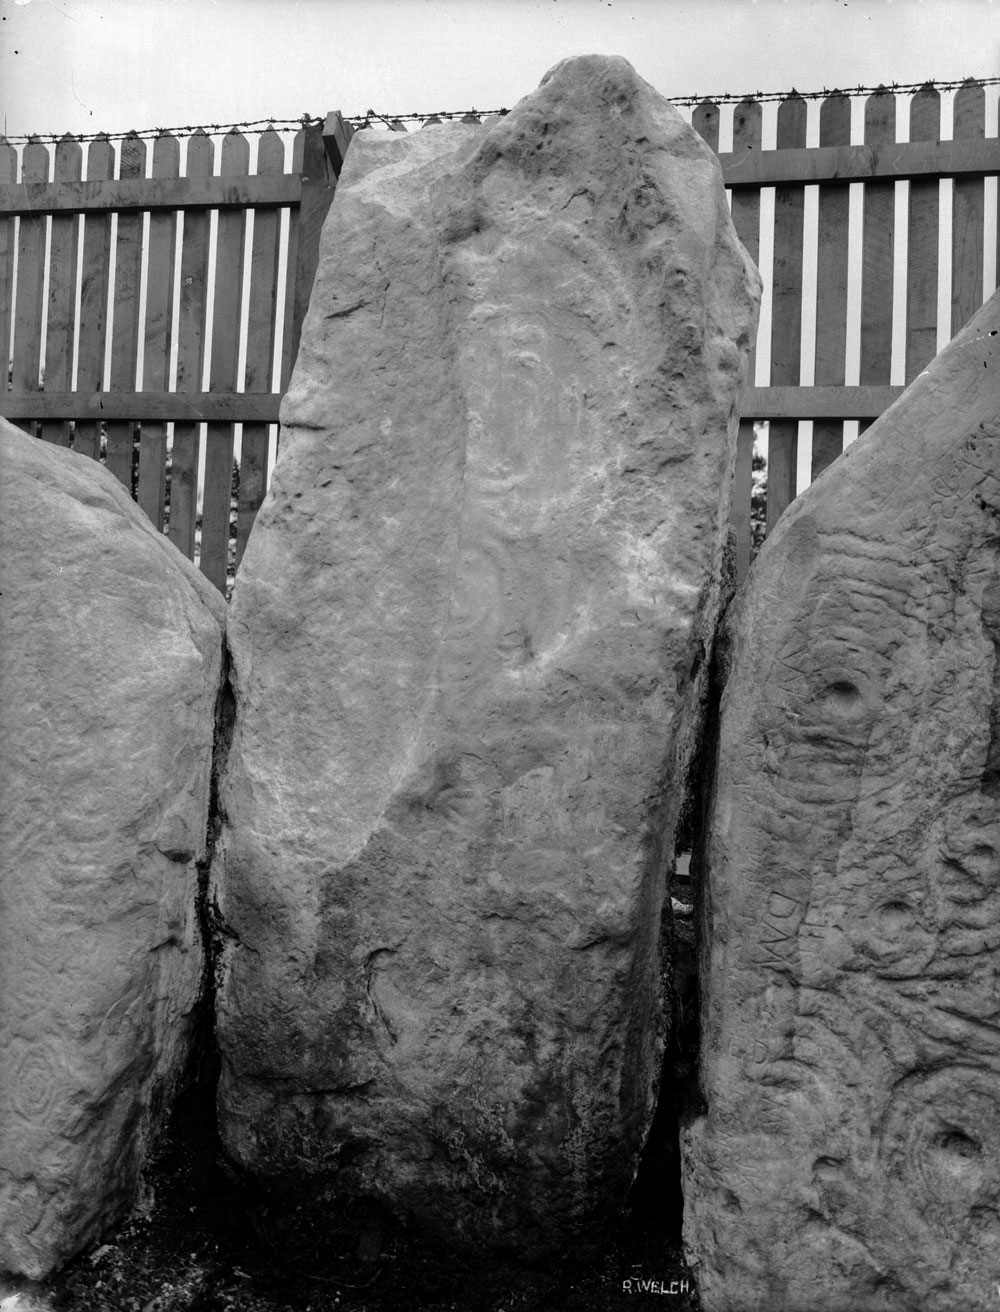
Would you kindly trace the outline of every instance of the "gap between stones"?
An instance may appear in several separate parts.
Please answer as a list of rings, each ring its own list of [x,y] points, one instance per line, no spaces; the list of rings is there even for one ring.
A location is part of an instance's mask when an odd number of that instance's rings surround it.
[[[668,865],[660,939],[665,1015],[669,1023],[656,1109],[628,1202],[629,1213],[638,1225],[654,1229],[680,1249],[684,1207],[679,1132],[684,1121],[703,1111],[699,1080],[701,1029],[701,992],[699,962],[706,931],[703,909],[706,849],[719,735],[721,702],[728,672],[727,617],[736,595],[735,559],[728,550],[723,561],[720,606],[716,624],[705,645],[698,644],[692,671],[693,708],[690,735],[691,744],[675,832],[673,857]],[[680,917],[672,907],[675,898],[691,910]]]
[[[213,862],[225,817],[220,798],[221,781],[231,745],[235,726],[235,699],[230,675],[231,663],[227,639],[223,630],[219,688],[216,700],[209,804],[204,857],[198,864],[198,883],[196,897],[196,917],[204,958],[202,982],[197,1006],[191,1053],[173,1116],[169,1119],[165,1133],[164,1156],[172,1154],[169,1141],[180,1134],[179,1122],[189,1118],[203,1147],[211,1152],[216,1165],[225,1165],[218,1134],[215,1100],[220,1067],[220,1056],[216,1033],[216,1014],[217,976],[225,940],[236,936],[220,912],[211,885]]]

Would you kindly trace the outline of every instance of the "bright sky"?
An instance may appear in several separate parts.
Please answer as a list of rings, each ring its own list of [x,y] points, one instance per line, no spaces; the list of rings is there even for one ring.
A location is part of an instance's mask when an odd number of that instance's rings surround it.
[[[0,105],[9,134],[109,131],[321,115],[332,109],[355,113],[508,108],[533,89],[549,66],[571,53],[623,54],[662,94],[675,95],[784,90],[1000,75],[1000,0],[0,0]]]

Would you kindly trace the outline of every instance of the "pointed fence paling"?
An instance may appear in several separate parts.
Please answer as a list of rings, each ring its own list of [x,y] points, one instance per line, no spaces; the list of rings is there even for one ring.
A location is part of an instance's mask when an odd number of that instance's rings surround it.
[[[240,560],[266,485],[278,407],[294,362],[318,257],[319,236],[353,128],[333,112],[323,124],[307,124],[289,142],[271,128],[259,134],[255,165],[247,138],[234,129],[218,140],[198,129],[185,136],[95,138],[86,150],[69,135],[50,148],[34,138],[20,152],[0,140],[0,307],[0,358],[10,362],[1,412],[39,436],[107,462],[157,526],[223,590]],[[996,111],[988,124],[985,86],[970,80],[954,94],[952,138],[941,140],[942,96],[931,84],[907,95],[880,88],[865,98],[852,142],[852,96],[834,90],[818,101],[818,145],[807,147],[808,101],[794,92],[778,103],[772,147],[766,147],[763,104],[751,97],[732,107],[706,100],[692,108],[692,125],[719,156],[737,233],[753,259],[769,269],[761,315],[771,334],[753,352],[739,429],[732,520],[738,574],[744,575],[751,559],[751,490],[755,428],[768,425],[767,525],[772,526],[797,491],[801,421],[813,423],[807,477],[816,478],[845,447],[845,421],[865,429],[937,351],[940,276],[950,280],[950,333],[965,324],[985,297],[986,244],[997,224],[986,216],[987,180],[1000,172]],[[941,186],[951,188],[951,241],[944,270],[938,267]],[[908,263],[897,286],[895,251],[905,231]],[[904,228],[897,233],[897,190],[905,186]],[[817,241],[806,240],[809,205],[815,205]],[[731,122],[732,148],[720,152],[720,137]],[[804,386],[803,360],[813,359],[813,382]],[[858,357],[848,361],[852,323]]]

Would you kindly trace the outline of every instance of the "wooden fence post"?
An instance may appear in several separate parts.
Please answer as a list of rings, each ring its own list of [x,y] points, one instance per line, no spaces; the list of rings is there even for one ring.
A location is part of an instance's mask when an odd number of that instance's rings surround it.
[[[204,365],[209,247],[209,214],[207,210],[195,210],[184,213],[181,258],[181,279],[178,321],[177,391],[181,393],[201,392]],[[200,425],[196,422],[175,422],[171,463],[169,537],[188,559],[194,559],[197,501],[197,481],[200,456]],[[214,146],[210,137],[199,128],[188,140],[184,177],[198,179],[210,177],[213,171]]]
[[[732,197],[732,219],[740,241],[755,264],[759,266],[760,222],[760,188],[734,190]],[[762,142],[762,110],[759,101],[743,100],[735,107],[733,125],[733,151],[747,150],[760,151]],[[756,362],[756,346],[751,351],[748,363],[748,382],[752,386],[755,382]]]
[[[97,392],[103,389],[107,324],[112,214],[96,212],[83,215],[83,245],[79,334],[77,356],[77,386],[81,391]],[[87,156],[87,181],[104,181],[114,176],[115,151],[108,138],[104,136],[91,141]],[[73,449],[96,460],[100,457],[100,421],[77,418]]]
[[[243,273],[247,212],[242,208],[220,210],[218,218],[209,390],[228,393],[236,390],[242,307]],[[203,573],[224,595],[227,587],[234,459],[234,427],[232,423],[209,422],[207,428],[200,567]],[[220,171],[223,176],[245,178],[249,170],[249,148],[246,138],[234,127],[223,139]]]
[[[937,337],[939,202],[940,182],[936,179],[922,180],[912,179],[909,184],[906,326],[906,383],[913,381],[937,352]],[[910,104],[910,141],[934,141],[940,136],[940,93],[928,82],[916,94]]]
[[[318,262],[320,234],[334,195],[337,181],[354,128],[336,110],[327,115],[323,127],[309,123],[298,134],[294,143],[293,170],[302,176],[302,194],[294,230],[294,265],[289,261],[290,274],[294,268],[294,278],[288,303],[290,314],[287,320],[283,354],[284,364],[281,390],[285,391],[298,350],[303,322],[308,305]]]
[[[245,386],[247,392],[271,392],[277,320],[277,288],[279,268],[279,209],[272,206],[255,208],[250,270]],[[254,520],[265,493],[270,426],[265,423],[243,423],[237,517],[236,566],[238,570]],[[285,146],[273,128],[259,138],[257,168],[258,176],[284,173]]]
[[[3,370],[0,390],[7,391],[11,336],[11,317],[14,288],[13,284],[15,220],[13,216],[7,217],[0,216],[0,364]],[[14,148],[4,139],[0,139],[0,184],[12,184],[16,181],[17,157]]]
[[[36,216],[22,215],[20,221],[12,362],[14,391],[38,392],[40,388],[41,332],[46,216],[42,212]],[[22,182],[47,181],[50,159],[46,147],[34,137],[25,148],[22,163]],[[14,422],[19,423],[34,436],[36,431],[36,421],[15,418]]]
[[[737,581],[741,582],[749,569],[752,543],[751,507],[754,425],[752,419],[741,419],[738,432],[736,466],[734,473],[734,528],[736,535],[736,563]],[[755,264],[759,264],[760,210],[760,188],[735,191],[732,196],[732,218],[739,239]],[[758,101],[744,100],[735,107],[733,125],[733,150],[760,150],[762,142],[762,109]],[[751,349],[747,363],[747,386],[754,386],[756,370],[756,344]],[[710,121],[708,114],[701,116]]]
[[[735,559],[736,581],[739,585],[746,576],[751,563],[753,527],[752,516],[754,424],[752,420],[741,419],[739,423],[730,518],[731,530],[735,537]]]
[[[800,368],[805,190],[802,186],[776,188],[775,200],[771,357],[771,385],[798,386],[802,380]],[[767,530],[771,529],[796,494],[798,420],[772,420],[769,431],[767,481]],[[794,92],[778,108],[777,145],[778,150],[804,147],[806,138],[806,101]]]
[[[894,282],[895,181],[879,179],[863,183],[862,269],[860,343],[860,384],[864,386],[888,385],[891,381],[892,331]],[[867,98],[864,111],[864,143],[875,151],[896,141],[896,96],[881,86]],[[869,423],[862,421],[861,432]]]
[[[843,385],[845,381],[848,259],[849,190],[847,184],[829,184],[819,188],[818,240],[815,369],[815,385]],[[851,106],[849,98],[844,93],[836,92],[823,100],[820,111],[820,146],[850,145]],[[843,420],[814,420],[810,477],[813,481],[843,450]]]
[[[137,211],[119,213],[116,246],[116,264],[114,281],[110,389],[117,392],[127,392],[135,390],[140,326],[138,315],[142,258],[142,214]],[[106,466],[131,493],[136,425],[130,420],[108,421]],[[144,141],[135,134],[131,134],[122,141],[120,175],[124,179],[137,179],[145,176],[146,148]]]
[[[954,178],[952,208],[952,287],[950,332],[953,337],[965,325],[982,303],[983,289],[985,190],[983,177]],[[957,93],[955,98],[953,135],[955,139],[983,139],[985,135],[985,88],[970,79]]]
[[[52,216],[50,236],[48,314],[46,333],[45,389],[58,392],[70,390],[72,374],[79,218],[71,214],[56,214]],[[54,181],[79,181],[82,175],[82,150],[78,141],[66,134],[55,147]],[[70,445],[70,423],[66,420],[45,420],[40,427],[43,439],[65,447]]]
[[[143,337],[143,389],[166,392],[169,387],[175,247],[178,212],[166,210],[150,213],[147,272],[146,313]],[[158,530],[163,530],[166,484],[166,426],[164,422],[146,421],[141,425],[139,444],[138,502]],[[157,137],[153,147],[152,177],[156,178],[179,177],[179,143],[173,135],[164,133]]]

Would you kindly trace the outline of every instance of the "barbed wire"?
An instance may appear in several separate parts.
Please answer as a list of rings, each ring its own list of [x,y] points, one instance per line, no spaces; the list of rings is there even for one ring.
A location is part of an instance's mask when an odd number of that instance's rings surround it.
[[[248,131],[252,134],[262,134],[272,129],[277,131],[297,129],[312,125],[322,125],[326,119],[305,114],[296,119],[284,119],[272,118],[230,123],[191,124],[168,127],[155,127],[115,132],[75,133],[41,133],[0,135],[0,141],[13,144],[47,141],[58,142],[65,138],[78,142],[101,140],[149,139],[166,135],[202,133],[208,135],[224,133],[235,130]]]
[[[709,95],[681,95],[663,97],[670,103],[687,107],[709,104],[786,101],[790,99],[815,100],[841,95],[851,97],[890,94],[914,94],[922,90],[949,91],[971,86],[980,87],[1000,85],[1000,76],[946,80],[927,80],[909,83],[890,82],[884,84],[802,91],[793,88],[785,91],[726,92]],[[326,118],[305,113],[296,119],[271,118],[220,124],[181,125],[168,128],[156,127],[118,132],[74,133],[45,133],[0,135],[0,141],[11,144],[51,141],[56,143],[64,137],[78,142],[100,140],[148,139],[166,135],[198,133],[219,134],[236,130],[260,135],[270,130],[285,131],[324,124]],[[385,113],[371,109],[359,114],[343,115],[344,120],[357,130],[364,130],[377,121],[389,127],[409,122],[468,120],[507,115],[509,109],[480,110],[472,108],[464,110],[446,110],[399,113]]]
[[[694,106],[704,103],[740,103],[744,101],[770,102],[792,99],[814,100],[843,95],[850,97],[890,94],[912,94],[923,90],[950,91],[972,86],[1000,85],[1000,76],[984,78],[967,78],[944,81],[929,79],[919,82],[906,83],[892,82],[875,85],[861,85],[839,88],[835,87],[809,91],[800,91],[793,87],[790,91],[772,92],[724,93],[707,96],[687,96],[665,97],[670,103]]]
[[[941,91],[954,90],[969,86],[1000,85],[999,77],[968,78],[942,81],[929,79],[920,82],[906,83],[891,82],[874,86],[859,85],[855,87],[831,88],[809,91],[790,90],[765,92],[759,91],[750,92],[668,96],[664,97],[669,103],[692,107],[705,103],[739,103],[745,101],[781,101],[793,98],[808,99],[822,99],[835,95],[854,97],[873,94],[911,94],[925,89]],[[364,115],[344,116],[354,127],[365,126],[376,119],[387,123],[434,119],[458,119],[472,115],[483,117],[496,114],[505,115],[509,110],[426,111],[403,114],[387,114],[369,109]]]

